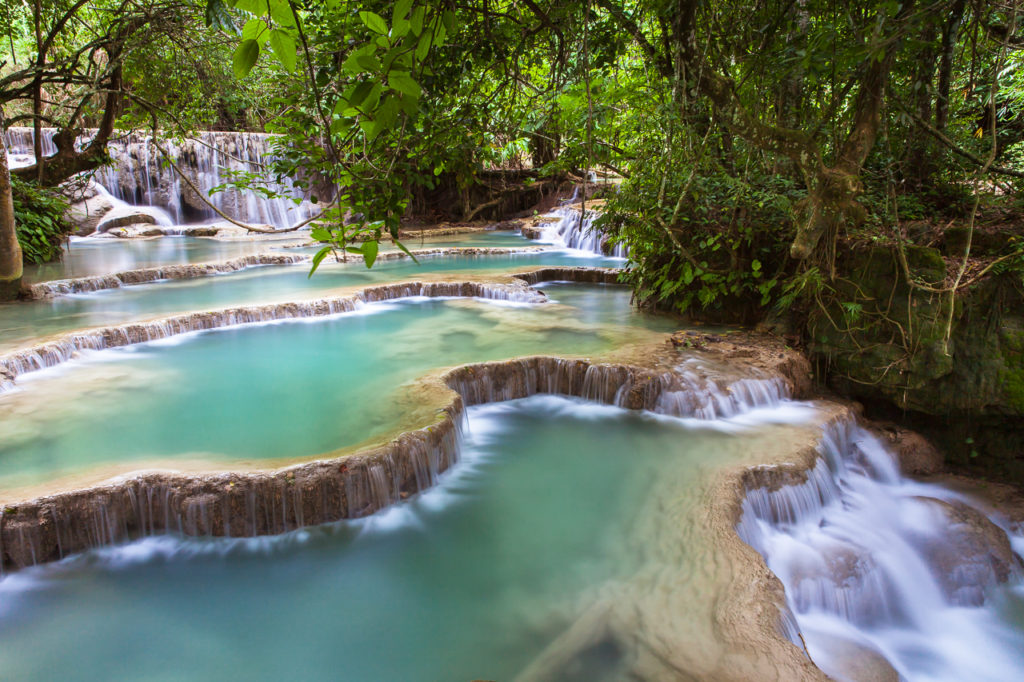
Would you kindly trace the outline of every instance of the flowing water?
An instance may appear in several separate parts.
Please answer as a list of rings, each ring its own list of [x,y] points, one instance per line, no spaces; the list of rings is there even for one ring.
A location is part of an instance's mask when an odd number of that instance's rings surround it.
[[[838,679],[858,680],[858,665],[875,654],[882,654],[903,678],[917,680],[1007,680],[1024,678],[1024,566],[1012,555],[1011,544],[991,539],[1001,532],[983,513],[972,510],[973,500],[940,486],[902,478],[893,457],[872,434],[850,422],[829,429],[821,447],[822,459],[805,484],[772,491],[752,491],[745,504],[739,534],[765,556],[769,566],[785,585],[789,605],[811,657],[824,670]],[[1024,536],[998,518],[1018,553],[1024,550]]]
[[[134,133],[111,139],[107,147],[114,163],[96,171],[93,178],[107,193],[119,202],[142,209],[155,208],[168,217],[167,224],[190,224],[218,218],[217,213],[192,190],[151,141],[151,136]],[[233,171],[270,175],[267,169],[274,156],[270,136],[262,133],[248,133],[204,131],[184,140],[166,139],[162,145],[171,159],[193,184],[206,192],[229,181]],[[267,188],[283,196],[271,199],[259,197],[254,193],[229,190],[204,196],[219,210],[238,220],[284,228],[309,218],[317,210],[287,177],[280,182],[267,182]],[[5,147],[10,148],[13,168],[32,164],[33,130],[28,128],[13,127],[4,132]],[[42,145],[43,155],[52,155],[57,151],[53,141],[56,129],[44,127]],[[90,132],[77,142],[80,147],[94,133]],[[298,204],[293,203],[292,198],[300,199]]]
[[[709,472],[763,446],[770,435],[754,430],[734,435],[688,422],[548,396],[470,409],[461,462],[435,488],[375,517],[268,538],[237,540],[155,538],[90,552],[55,565],[26,570],[0,583],[0,668],[13,679],[368,680],[511,680],[550,645],[584,612],[641,571],[680,572],[702,600],[678,616],[700,622],[714,589],[705,571],[689,569],[710,551],[708,538],[676,529],[700,527],[698,505],[666,524],[649,524],[650,515],[665,515],[665,505],[651,505],[656,482],[670,477],[675,493],[697,501],[706,491]],[[574,657],[553,680],[622,680],[625,649],[610,641]],[[638,546],[678,546],[669,558],[636,551]]]
[[[401,387],[435,368],[540,353],[584,354],[600,352],[643,337],[645,330],[670,331],[674,322],[633,311],[625,288],[594,285],[544,285],[554,303],[526,306],[469,300],[410,300],[368,305],[359,312],[314,320],[223,329],[175,337],[167,341],[83,354],[83,359],[21,377],[18,390],[0,395],[0,489],[37,483],[102,464],[149,461],[170,458],[226,461],[280,459],[315,455],[395,431],[409,408],[396,403]]]
[[[628,249],[622,244],[610,243],[607,236],[592,223],[598,214],[589,209],[585,214],[573,208],[566,207],[554,210],[554,214],[559,219],[544,226],[540,241],[564,247],[585,254],[598,254],[623,259],[628,256]]]

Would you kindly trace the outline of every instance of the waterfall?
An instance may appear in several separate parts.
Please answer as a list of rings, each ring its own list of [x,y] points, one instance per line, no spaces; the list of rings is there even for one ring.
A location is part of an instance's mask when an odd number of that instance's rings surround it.
[[[624,244],[610,244],[607,236],[593,225],[593,221],[597,214],[589,209],[586,213],[586,217],[579,211],[572,208],[558,208],[553,213],[560,219],[542,227],[541,240],[567,248],[583,251],[594,254],[623,258],[628,257],[628,251]]]
[[[768,565],[785,586],[789,608],[812,660],[826,672],[839,679],[855,678],[856,661],[881,655],[905,679],[1019,679],[1023,671],[1019,651],[1024,639],[1001,623],[991,602],[1005,600],[1007,579],[1011,591],[1022,589],[1021,559],[1015,554],[1006,532],[973,506],[969,498],[942,487],[902,478],[894,457],[876,437],[850,419],[828,426],[819,447],[820,458],[801,483],[748,490],[737,530],[742,538],[764,556]]]
[[[113,201],[116,210],[126,207],[149,207],[164,212],[154,216],[158,224],[186,224],[216,220],[220,217],[183,182],[176,171],[164,162],[150,135],[132,132],[111,140],[107,146],[114,163],[96,170],[93,179]],[[227,182],[231,171],[245,171],[269,177],[267,165],[273,161],[271,135],[259,133],[202,131],[194,137],[181,140],[165,139],[162,144],[176,164],[205,195],[212,188]],[[241,192],[233,189],[206,196],[207,200],[226,214],[240,221],[283,228],[309,218],[316,210],[290,178],[281,178],[279,182],[268,182],[267,188],[286,196],[269,199],[259,197],[253,192]],[[10,128],[4,134],[4,141],[11,153],[12,168],[34,164],[32,147],[33,133],[32,128]],[[43,128],[43,150],[46,155],[57,153],[53,140],[56,128]],[[81,145],[89,139],[86,133],[76,144]]]

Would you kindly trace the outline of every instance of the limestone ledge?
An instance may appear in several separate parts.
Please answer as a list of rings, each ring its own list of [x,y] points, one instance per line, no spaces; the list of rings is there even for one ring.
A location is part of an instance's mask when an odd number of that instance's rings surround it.
[[[150,268],[137,269],[104,275],[48,281],[35,284],[28,289],[28,297],[35,300],[52,298],[63,295],[91,292],[168,280],[183,280],[224,274],[255,266],[304,264],[311,262],[312,256],[306,254],[262,253],[237,258],[221,262],[173,265]],[[483,256],[539,253],[545,249],[538,247],[502,248],[474,247],[446,247],[410,250],[414,257],[421,258],[452,255],[465,256]],[[378,261],[394,260],[409,257],[403,251],[379,253]]]

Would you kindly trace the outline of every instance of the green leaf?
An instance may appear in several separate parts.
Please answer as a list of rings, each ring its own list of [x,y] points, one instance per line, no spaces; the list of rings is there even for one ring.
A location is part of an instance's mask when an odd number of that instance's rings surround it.
[[[373,12],[365,11],[360,11],[359,15],[364,24],[373,31],[382,35],[386,35],[388,31],[388,26],[384,19],[379,15]]]
[[[348,98],[348,102],[351,107],[358,107],[365,102],[373,89],[374,83],[367,81],[363,81],[356,86],[351,94]]]
[[[378,241],[374,240],[363,242],[362,249],[365,264],[368,269],[372,267],[377,257],[379,245]]]
[[[393,39],[398,39],[403,37],[410,31],[411,25],[408,19],[395,19],[392,26],[391,33]]]
[[[415,55],[417,60],[421,62],[426,58],[432,45],[432,39],[430,31],[426,31],[421,34]]]
[[[311,269],[307,278],[311,278],[316,271],[320,264],[324,259],[333,249],[329,246],[325,246],[318,251],[313,257]]]
[[[412,15],[410,19],[411,29],[414,34],[418,36],[422,33],[426,9],[425,7],[421,6],[412,11]]]
[[[236,78],[241,79],[245,78],[255,64],[258,58],[260,49],[259,44],[256,40],[250,39],[241,42],[235,52],[233,58],[232,67]]]
[[[400,19],[403,19],[407,16],[412,5],[412,0],[398,0],[395,5],[393,13],[393,21]]]
[[[280,29],[273,29],[270,34],[269,43],[275,55],[285,68],[290,72],[294,72],[296,67],[297,59],[297,50],[295,41],[289,33]]]
[[[374,54],[362,55],[357,57],[356,60],[357,64],[364,70],[372,72],[378,72],[381,68],[381,64],[378,58]]]
[[[762,266],[762,265],[759,260],[756,259],[752,261],[751,266],[752,270],[756,272],[760,270]]]
[[[205,12],[206,27],[218,29],[237,35],[238,31],[223,0],[208,0]]]
[[[331,240],[331,236],[330,232],[325,228],[321,227],[317,227],[312,229],[310,234],[313,239],[317,241],[326,242]]]
[[[295,27],[295,16],[287,0],[269,0],[269,7],[271,16],[276,24],[282,26],[291,27]],[[267,3],[267,0],[262,1]]]
[[[409,249],[396,239],[395,240],[393,234],[393,242],[399,249],[405,253],[412,259],[414,263],[419,264],[419,262]]]
[[[266,39],[264,35],[268,28],[267,24],[262,19],[256,18],[252,18],[247,21],[243,28],[241,35],[243,40],[255,40]]]
[[[392,89],[414,98],[418,98],[422,95],[422,90],[418,83],[412,78],[409,72],[397,71],[393,71],[388,74],[388,84]]]

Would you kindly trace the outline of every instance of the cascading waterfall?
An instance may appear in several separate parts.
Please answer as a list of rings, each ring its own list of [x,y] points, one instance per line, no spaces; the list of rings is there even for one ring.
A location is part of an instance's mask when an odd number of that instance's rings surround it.
[[[877,438],[851,420],[829,426],[819,447],[820,459],[801,484],[748,490],[738,531],[741,537],[765,557],[767,564],[785,585],[790,614],[784,614],[785,630],[798,646],[805,642],[810,657],[827,673],[839,679],[856,679],[857,662],[881,655],[906,679],[991,680],[1021,679],[1024,668],[1020,653],[1024,638],[997,615],[1007,600],[1024,603],[1021,563],[1010,541],[1020,548],[1024,538],[971,506],[969,498],[939,486],[902,478],[893,456]]]
[[[115,163],[97,170],[93,179],[110,198],[119,214],[127,214],[125,207],[151,207],[162,212],[141,211],[153,214],[158,224],[177,225],[216,220],[220,217],[183,182],[177,172],[166,163],[149,135],[131,133],[109,141],[108,150]],[[205,131],[185,140],[166,140],[161,143],[174,161],[204,193],[228,181],[230,171],[246,171],[266,176],[265,168],[273,159],[269,134],[257,133]],[[288,177],[268,184],[268,188],[285,196],[266,200],[252,192],[224,191],[205,198],[224,213],[239,221],[285,228],[308,218],[317,211]],[[4,134],[14,167],[31,165],[33,161],[33,132],[31,128],[10,128]],[[43,151],[47,156],[57,152],[52,140],[57,129],[43,128]],[[291,197],[303,198],[297,205]],[[105,216],[100,225],[112,218]]]
[[[572,208],[558,208],[553,213],[559,217],[558,221],[542,227],[542,241],[573,249],[625,259],[628,255],[627,247],[622,243],[612,245],[605,234],[593,226],[593,221],[597,214],[593,211],[587,210],[585,218],[581,212]]]

